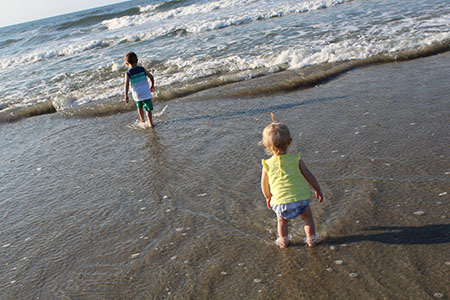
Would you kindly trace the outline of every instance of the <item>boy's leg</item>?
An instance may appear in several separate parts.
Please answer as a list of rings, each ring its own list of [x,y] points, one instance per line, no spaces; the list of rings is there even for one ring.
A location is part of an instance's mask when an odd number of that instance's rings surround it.
[[[304,212],[304,213],[300,215],[304,223],[304,228],[308,243],[308,246],[312,247],[315,244],[308,242],[310,241],[314,241],[315,239],[315,226],[312,213],[309,205]]]
[[[145,110],[147,111],[145,111],[147,118],[147,119],[149,123],[150,127],[153,127],[152,116],[152,112],[150,111]]]
[[[277,216],[277,225],[279,240],[278,244],[281,248],[285,248],[287,247],[289,243],[288,236],[288,219],[285,219],[279,216]]]
[[[142,107],[138,108],[137,107],[138,114],[141,122],[145,122],[144,113],[144,111]]]

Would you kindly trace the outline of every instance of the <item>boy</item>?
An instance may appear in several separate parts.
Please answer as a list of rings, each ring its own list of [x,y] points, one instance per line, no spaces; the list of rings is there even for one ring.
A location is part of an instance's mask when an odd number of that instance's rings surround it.
[[[133,97],[136,102],[137,109],[140,120],[143,123],[145,123],[144,114],[144,109],[150,127],[153,128],[152,115],[153,106],[152,101],[152,96],[151,92],[154,92],[154,78],[152,74],[148,72],[145,68],[141,66],[137,66],[138,60],[137,56],[134,52],[130,52],[125,55],[125,63],[129,68],[125,75],[125,81],[124,85],[125,93],[125,102],[128,103],[129,101],[128,93],[131,82],[131,90]],[[151,87],[150,88],[146,77],[149,77],[151,82]]]

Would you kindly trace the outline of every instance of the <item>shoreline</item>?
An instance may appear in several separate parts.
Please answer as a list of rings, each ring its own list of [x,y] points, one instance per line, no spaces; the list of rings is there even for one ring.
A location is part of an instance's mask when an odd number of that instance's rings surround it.
[[[285,70],[267,75],[263,72],[258,76],[240,81],[228,80],[220,80],[215,84],[208,86],[201,82],[195,83],[190,88],[180,88],[180,91],[173,93],[164,89],[154,97],[155,103],[165,103],[186,98],[193,99],[213,100],[219,92],[222,98],[250,98],[261,97],[269,94],[274,95],[305,90],[321,84],[325,84],[334,80],[350,71],[382,64],[389,64],[410,61],[423,58],[449,54],[450,45],[438,45],[425,50],[420,53],[412,52],[400,53],[394,57],[387,55],[379,55],[361,60],[338,62],[319,65],[307,66],[300,69]],[[9,123],[25,118],[48,114],[58,113],[68,117],[72,116],[79,117],[97,117],[106,116],[133,111],[135,107],[134,103],[127,105],[120,101],[113,100],[93,102],[60,111],[50,99],[30,106],[6,107],[0,107],[0,123]]]

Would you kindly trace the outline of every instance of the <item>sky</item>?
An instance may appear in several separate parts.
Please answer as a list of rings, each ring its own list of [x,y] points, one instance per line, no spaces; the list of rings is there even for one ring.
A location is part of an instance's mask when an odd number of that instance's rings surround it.
[[[126,1],[124,0],[1,0],[0,19],[0,27],[41,19],[54,16],[101,6]]]

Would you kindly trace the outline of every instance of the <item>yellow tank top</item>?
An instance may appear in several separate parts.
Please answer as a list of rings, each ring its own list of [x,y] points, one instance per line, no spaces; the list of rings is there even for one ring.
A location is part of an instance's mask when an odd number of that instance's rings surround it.
[[[270,159],[262,160],[262,164],[268,175],[270,190],[272,195],[271,204],[272,205],[284,204],[302,200],[310,199],[310,192],[308,183],[302,174],[299,167],[299,161],[301,157],[301,153],[296,154],[273,155]]]

